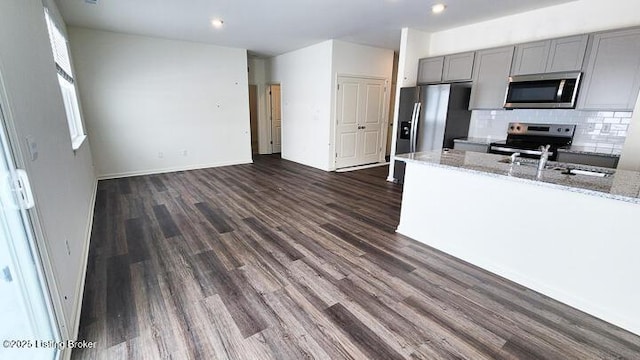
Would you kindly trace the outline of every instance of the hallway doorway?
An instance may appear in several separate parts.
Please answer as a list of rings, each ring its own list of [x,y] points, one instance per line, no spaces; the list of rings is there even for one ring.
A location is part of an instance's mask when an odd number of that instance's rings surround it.
[[[258,125],[258,94],[257,85],[249,85],[249,105],[250,123],[251,145],[251,152],[253,156],[259,153]]]

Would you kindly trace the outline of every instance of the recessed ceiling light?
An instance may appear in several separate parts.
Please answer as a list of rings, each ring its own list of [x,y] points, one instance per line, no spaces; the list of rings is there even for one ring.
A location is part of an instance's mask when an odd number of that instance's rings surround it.
[[[224,22],[222,19],[213,19],[211,22],[212,26],[216,28],[221,28],[223,26]]]
[[[434,14],[438,14],[443,12],[446,8],[446,5],[441,3],[437,4],[432,6],[432,11]]]

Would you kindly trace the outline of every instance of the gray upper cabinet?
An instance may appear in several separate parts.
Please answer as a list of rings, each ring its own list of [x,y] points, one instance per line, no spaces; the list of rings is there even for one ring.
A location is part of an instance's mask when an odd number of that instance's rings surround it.
[[[444,66],[442,78],[442,82],[469,81],[472,79],[472,75],[475,53],[476,52],[470,52],[466,53],[463,53],[445,56],[444,61]]]
[[[574,36],[535,42],[517,45],[516,47],[511,75],[520,75],[581,70],[587,45],[588,35]]]
[[[515,51],[511,75],[520,75],[544,73],[546,67],[550,46],[551,45],[549,40],[543,41],[517,45]]]
[[[444,62],[444,56],[440,56],[442,57],[437,57],[421,59],[419,61],[418,76],[417,83],[434,83],[441,82],[442,78]]]
[[[473,84],[470,102],[469,109],[501,109],[503,108],[514,51],[514,45],[500,48],[476,51],[473,73]]]
[[[548,60],[546,66],[546,72],[578,71],[582,69],[589,36],[587,35],[580,35],[555,39],[551,40]]]
[[[633,111],[640,87],[640,28],[598,33],[593,35],[589,44],[589,55],[584,75],[584,80],[579,94],[578,109],[589,110],[608,110]]]

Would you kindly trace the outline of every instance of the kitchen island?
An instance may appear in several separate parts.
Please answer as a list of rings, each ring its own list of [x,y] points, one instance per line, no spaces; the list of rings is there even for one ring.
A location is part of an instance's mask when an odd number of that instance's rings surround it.
[[[640,330],[640,221],[640,172],[617,171],[611,176],[569,175],[559,169],[561,164],[550,163],[551,168],[538,172],[536,166],[510,164],[507,156],[450,150],[399,155],[395,159],[407,162],[400,221],[397,231],[407,236],[638,334]]]

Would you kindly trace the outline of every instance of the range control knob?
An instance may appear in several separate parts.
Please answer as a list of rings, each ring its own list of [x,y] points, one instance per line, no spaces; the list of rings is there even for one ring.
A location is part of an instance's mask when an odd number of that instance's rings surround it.
[[[565,128],[565,132],[570,132],[570,129],[569,128]]]

